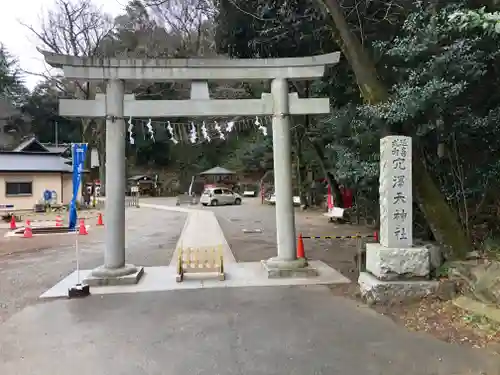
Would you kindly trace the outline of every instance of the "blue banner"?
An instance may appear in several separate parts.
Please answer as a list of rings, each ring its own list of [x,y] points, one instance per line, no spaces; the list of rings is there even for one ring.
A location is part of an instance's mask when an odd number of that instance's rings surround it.
[[[73,172],[72,176],[73,190],[73,194],[70,206],[69,229],[73,230],[76,228],[77,218],[77,206],[78,192],[80,187],[81,181],[81,177],[83,172],[87,149],[87,144],[79,143],[81,144],[72,144],[72,152]]]

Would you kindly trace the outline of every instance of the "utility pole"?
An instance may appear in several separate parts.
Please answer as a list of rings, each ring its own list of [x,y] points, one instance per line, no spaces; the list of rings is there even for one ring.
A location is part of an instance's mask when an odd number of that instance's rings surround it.
[[[55,146],[58,147],[58,123],[56,120],[55,125]]]

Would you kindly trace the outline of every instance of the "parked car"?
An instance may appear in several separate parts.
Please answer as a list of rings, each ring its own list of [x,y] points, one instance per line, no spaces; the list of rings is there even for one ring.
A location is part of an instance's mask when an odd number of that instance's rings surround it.
[[[243,192],[243,196],[246,197],[256,197],[259,191],[259,186],[255,184],[245,184],[241,186],[241,191]]]
[[[204,190],[201,196],[200,201],[204,206],[211,205],[211,206],[226,205],[240,205],[242,202],[242,197],[237,193],[235,193],[230,190],[226,188],[216,187],[211,187]]]
[[[271,192],[266,196],[265,200],[268,204],[275,205],[276,203],[276,197],[275,192]],[[301,203],[300,198],[299,196],[293,196],[293,205],[296,206],[300,206]]]

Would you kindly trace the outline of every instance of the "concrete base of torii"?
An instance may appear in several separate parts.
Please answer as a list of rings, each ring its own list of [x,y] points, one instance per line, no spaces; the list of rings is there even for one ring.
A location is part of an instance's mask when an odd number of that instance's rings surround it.
[[[310,266],[307,261],[303,258],[299,258],[294,260],[284,260],[277,258],[272,258],[270,259],[261,261],[263,266],[266,271],[269,278],[288,278],[293,277],[300,278],[315,277],[319,276],[318,270],[315,268]]]
[[[96,268],[92,272],[84,281],[85,284],[92,286],[105,286],[128,285],[137,284],[144,273],[144,267],[138,267],[127,263],[124,267],[115,269],[107,268],[103,266]]]

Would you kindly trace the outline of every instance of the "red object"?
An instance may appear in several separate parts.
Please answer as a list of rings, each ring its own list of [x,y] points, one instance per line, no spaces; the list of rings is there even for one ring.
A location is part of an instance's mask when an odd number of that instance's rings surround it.
[[[79,235],[88,235],[88,232],[85,225],[84,219],[80,219],[79,230]]]
[[[57,227],[61,227],[63,226],[61,217],[59,216],[60,215],[56,216],[56,222],[55,226]]]
[[[297,257],[300,258],[305,258],[304,242],[303,241],[302,234],[299,234],[298,238],[297,249]]]
[[[28,220],[26,220],[26,226],[23,235],[24,238],[32,238],[33,234],[32,235],[32,230],[30,226],[30,221]]]
[[[327,203],[328,209],[332,209],[334,206],[334,199],[332,194],[332,190],[330,185],[328,185],[327,192],[328,193],[327,198]]]
[[[341,186],[339,189],[342,196],[343,203],[344,207],[342,208],[351,208],[353,204],[353,194],[352,190]],[[330,209],[335,206],[335,200],[332,194],[332,190],[330,185],[328,185],[328,208]]]
[[[10,224],[10,228],[11,230],[15,230],[17,228],[16,223],[15,216],[13,215],[12,214]]]
[[[102,213],[99,213],[97,223],[96,225],[98,226],[102,226],[104,225],[102,215]]]
[[[353,194],[352,190],[344,187],[341,187],[340,190],[342,195],[344,206],[344,208],[351,208],[353,204]]]
[[[375,242],[379,242],[379,235],[377,231],[375,231],[374,234],[374,238]]]

